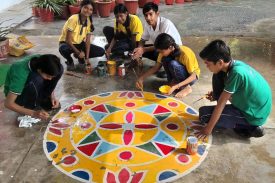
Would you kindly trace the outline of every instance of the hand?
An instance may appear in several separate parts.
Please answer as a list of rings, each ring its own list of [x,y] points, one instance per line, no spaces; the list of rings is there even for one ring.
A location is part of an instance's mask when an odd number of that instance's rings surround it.
[[[138,47],[134,49],[133,52],[132,59],[138,59],[138,58],[142,57],[142,56],[144,52],[144,48],[142,47]]]
[[[106,51],[106,55],[107,59],[109,59],[111,54],[111,48],[109,47]]]
[[[49,118],[49,114],[47,112],[43,110],[38,110],[40,111],[34,111],[32,117],[38,118],[43,120],[47,120]]]
[[[52,108],[54,109],[59,107],[60,105],[59,100],[58,100],[54,97],[53,96],[51,100],[52,104]]]
[[[177,85],[173,85],[175,86],[172,86],[167,94],[167,95],[171,95],[177,88],[178,90]]]
[[[82,51],[81,51],[78,56],[78,58],[83,59],[85,57],[85,53]]]
[[[136,81],[136,87],[142,90],[143,90],[143,80],[144,79],[140,78]]]
[[[212,102],[213,100],[214,102],[213,91],[209,91],[206,95],[206,99],[207,99]]]
[[[212,128],[209,128],[208,125],[206,126],[199,131],[195,133],[195,135],[198,139],[205,140],[212,132]]]

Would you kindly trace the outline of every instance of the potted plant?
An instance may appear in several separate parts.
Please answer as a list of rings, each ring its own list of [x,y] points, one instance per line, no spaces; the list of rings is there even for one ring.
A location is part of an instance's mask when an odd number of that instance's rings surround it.
[[[68,0],[69,4],[68,2],[69,6],[69,10],[71,15],[76,14],[78,14],[79,13],[81,9],[80,5],[80,1],[74,0]]]
[[[111,0],[99,0],[101,1],[97,1],[98,9],[98,13],[100,17],[108,17],[110,16],[111,4],[112,3]]]
[[[165,0],[165,4],[168,5],[173,5],[174,1],[175,0]]]
[[[153,0],[138,0],[139,7],[142,8],[143,8],[145,4],[149,2],[153,2]]]
[[[138,0],[126,0],[124,1],[124,5],[125,5],[127,9],[130,14],[137,14],[138,4]]]
[[[69,5],[75,0],[58,0],[58,4],[60,5],[61,11],[60,16],[62,19],[66,19],[65,20],[69,18],[70,14],[69,9]]]
[[[178,4],[183,4],[184,2],[184,0],[175,0],[175,3]]]
[[[11,32],[11,28],[10,26],[6,27],[1,26],[5,21],[1,21],[3,22],[0,22],[0,60],[2,60],[6,59],[9,52],[9,39],[5,36]]]
[[[39,13],[41,21],[45,22],[49,22],[53,21],[54,17],[54,13],[58,14],[59,16],[61,13],[61,6],[58,2],[58,0],[35,0],[34,3],[35,6],[39,8]]]

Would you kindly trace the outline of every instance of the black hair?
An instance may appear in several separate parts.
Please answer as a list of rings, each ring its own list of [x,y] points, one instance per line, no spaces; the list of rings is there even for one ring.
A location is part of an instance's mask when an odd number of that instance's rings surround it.
[[[180,49],[178,45],[176,44],[174,39],[173,38],[173,37],[166,33],[162,33],[158,35],[154,43],[154,47],[157,49],[158,49],[162,50],[167,49],[172,46],[175,48],[174,52],[170,55],[173,57],[179,56],[180,54]]]
[[[80,5],[81,9],[82,9],[83,6],[87,5],[91,5],[93,8],[93,12],[95,10],[94,5],[94,3],[90,0],[83,0]],[[91,23],[91,27],[90,25],[91,32],[93,32],[95,28],[94,28],[92,15],[90,16],[89,17]]]
[[[152,2],[149,2],[145,4],[143,8],[143,14],[144,14],[150,11],[151,10],[155,11],[153,12],[158,12],[158,5]]]
[[[38,69],[42,70],[40,71],[51,76],[56,76],[61,73],[62,68],[62,64],[61,66],[60,60],[56,55],[50,54],[43,54],[45,55],[40,55],[42,56],[32,58],[30,62],[31,69],[34,71],[37,71]]]
[[[231,61],[232,60],[231,55],[230,49],[226,44],[224,41],[220,40],[215,40],[211,42],[199,53],[199,56],[203,59],[214,63],[215,64],[221,59],[225,62],[227,63]]]
[[[115,6],[114,10],[114,14],[117,15],[119,13],[128,13],[128,11],[125,5],[123,4],[119,4]]]

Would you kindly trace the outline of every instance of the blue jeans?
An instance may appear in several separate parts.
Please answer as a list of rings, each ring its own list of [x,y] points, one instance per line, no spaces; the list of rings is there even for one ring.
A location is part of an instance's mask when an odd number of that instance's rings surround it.
[[[67,60],[67,63],[65,63],[70,65],[73,64],[73,58],[71,56],[72,53],[74,53],[73,49],[65,42],[60,42],[59,49],[60,54]],[[90,51],[89,58],[100,57],[104,55],[105,53],[104,49],[98,46],[91,44],[90,47]],[[77,49],[82,51],[86,54],[85,50],[86,50],[85,46],[85,42],[80,43],[82,44],[76,44],[74,45]],[[79,60],[80,63],[84,63],[84,60],[82,59]]]
[[[36,72],[31,72],[29,75],[24,88],[21,94],[17,97],[15,102],[19,105],[29,109],[33,109],[39,107],[43,108],[47,110],[51,109],[52,108],[51,99],[51,95],[57,84],[63,73],[63,67],[61,67],[61,72],[55,77],[51,80],[44,80],[41,76],[41,75]]]
[[[189,77],[190,75],[187,70],[185,66],[177,61],[178,60],[173,60],[172,58],[168,57],[164,57],[162,60],[162,64],[167,75],[167,78],[168,82],[176,81],[174,82],[179,83],[183,81]],[[188,85],[193,85],[197,80],[197,79],[193,81]],[[185,86],[181,87],[184,88]]]
[[[250,130],[255,128],[256,127],[248,123],[243,114],[239,109],[230,104],[231,105],[226,105],[216,125],[217,127],[230,128],[237,128],[246,129]],[[226,77],[226,73],[222,72],[216,73],[218,74],[213,74],[212,80],[213,96],[214,100],[218,100],[220,96],[224,89],[224,84]],[[204,106],[199,108],[199,118],[202,123],[208,123],[214,110],[215,106]]]

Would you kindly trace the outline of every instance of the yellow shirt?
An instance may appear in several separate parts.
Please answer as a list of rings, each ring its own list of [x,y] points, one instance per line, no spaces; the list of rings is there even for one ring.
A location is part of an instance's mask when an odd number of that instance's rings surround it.
[[[81,23],[80,24],[79,14],[74,14],[68,19],[63,27],[61,35],[59,39],[59,42],[64,41],[66,41],[67,32],[68,30],[72,32],[72,43],[75,44],[79,44],[83,41],[84,41],[88,33],[89,34],[91,31],[90,27],[91,25],[90,18],[87,18],[87,26],[83,26],[83,29]],[[82,34],[80,34],[81,30],[82,27]]]
[[[142,23],[138,16],[129,14],[130,18],[130,23],[129,28],[132,34],[133,33],[137,33],[136,37],[136,41],[140,41],[141,39],[141,37],[143,33],[143,28]],[[123,33],[127,34],[127,30],[126,30],[125,26],[121,25],[123,24],[118,23],[118,27],[117,29],[119,32],[123,32]],[[115,24],[114,29],[116,33],[116,20],[115,19]]]
[[[200,69],[194,52],[189,48],[185,46],[180,46],[181,53],[180,56],[176,57],[175,60],[176,60],[182,64],[186,67],[187,71],[190,75],[194,72],[197,76],[199,78],[200,73]],[[161,63],[162,59],[163,56],[160,53],[157,60],[158,63]]]

